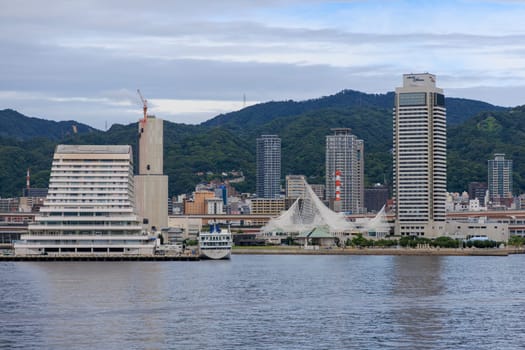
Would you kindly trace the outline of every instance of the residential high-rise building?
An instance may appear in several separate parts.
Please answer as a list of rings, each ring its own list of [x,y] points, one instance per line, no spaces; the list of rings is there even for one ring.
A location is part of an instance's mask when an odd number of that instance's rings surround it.
[[[347,128],[335,128],[331,130],[335,133],[326,137],[326,197],[331,208],[337,211],[355,213],[359,213],[363,211],[364,189],[364,143],[351,133],[351,129]]]
[[[135,191],[133,173],[133,158],[131,146],[57,145],[53,159],[47,197],[34,223],[29,225],[27,234],[23,234],[20,241],[15,243],[15,254],[83,254],[104,253],[133,254],[153,254],[155,236],[146,236],[135,210]]]
[[[445,224],[446,178],[446,116],[445,99],[442,89],[436,87],[436,76],[425,72],[424,74],[403,74],[403,87],[396,88],[395,105],[393,116],[393,132],[394,150],[393,155],[394,185],[394,191],[396,214],[396,234],[402,235],[431,236],[444,234]]]
[[[140,120],[138,124],[138,163],[138,173],[135,177],[137,212],[147,226],[148,230],[153,231],[159,231],[168,224],[168,177],[163,174],[163,120],[149,115],[147,117]]]
[[[513,185],[512,172],[513,167],[512,160],[505,159],[505,154],[494,154],[494,160],[488,160],[488,180],[489,200],[494,204],[499,204],[505,199],[512,198]]]
[[[257,139],[256,154],[257,159],[256,160],[257,171],[256,178],[256,191],[257,197],[270,199],[273,198],[279,198],[280,192],[281,166],[281,139],[276,135],[263,135]]]

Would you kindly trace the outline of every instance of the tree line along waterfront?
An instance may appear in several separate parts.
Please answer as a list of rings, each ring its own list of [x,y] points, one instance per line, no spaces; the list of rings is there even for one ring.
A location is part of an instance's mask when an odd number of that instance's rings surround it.
[[[348,247],[361,247],[366,248],[377,247],[386,248],[399,246],[405,248],[416,248],[420,247],[441,248],[496,248],[506,243],[490,240],[462,240],[444,236],[432,239],[414,236],[405,236],[398,239],[381,239],[377,240],[371,239],[367,239],[360,234],[350,239],[346,240],[345,245]],[[509,241],[509,245],[520,246],[525,243],[525,238],[516,236],[511,238]]]

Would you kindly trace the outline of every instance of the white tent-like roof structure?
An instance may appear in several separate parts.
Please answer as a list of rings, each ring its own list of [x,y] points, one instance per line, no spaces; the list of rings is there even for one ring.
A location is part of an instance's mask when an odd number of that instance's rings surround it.
[[[390,231],[390,226],[388,222],[385,210],[385,206],[382,207],[382,208],[374,218],[368,221],[364,228],[367,232],[371,231],[385,233],[389,233]]]
[[[312,230],[317,227],[327,226],[331,232],[349,232],[355,228],[354,224],[346,220],[344,213],[337,213],[326,207],[313,191],[309,185],[305,182],[305,189],[303,195],[297,199],[289,209],[280,216],[269,221],[261,230],[263,232],[294,232],[299,233]]]

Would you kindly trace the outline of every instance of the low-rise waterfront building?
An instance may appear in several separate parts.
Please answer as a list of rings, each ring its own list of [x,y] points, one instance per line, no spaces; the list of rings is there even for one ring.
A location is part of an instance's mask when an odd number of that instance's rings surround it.
[[[200,231],[202,230],[203,220],[199,218],[190,218],[186,216],[168,216],[168,225],[170,229],[174,228],[182,230],[182,236],[184,240],[188,238],[193,239],[197,239]]]
[[[478,218],[472,218],[460,220],[451,220],[446,222],[446,235],[457,239],[466,240],[474,238],[482,238],[499,242],[507,242],[510,235],[509,227],[508,223],[502,223],[495,220],[490,220],[485,217],[480,217]]]

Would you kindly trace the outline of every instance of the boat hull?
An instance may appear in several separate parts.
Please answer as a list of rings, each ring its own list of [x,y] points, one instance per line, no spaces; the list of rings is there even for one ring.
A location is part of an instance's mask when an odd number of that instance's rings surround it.
[[[231,255],[231,248],[227,249],[201,249],[200,254],[201,259],[208,259],[215,260],[230,259]]]

